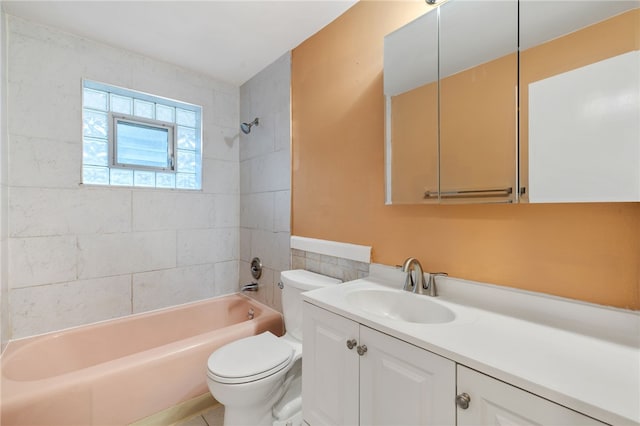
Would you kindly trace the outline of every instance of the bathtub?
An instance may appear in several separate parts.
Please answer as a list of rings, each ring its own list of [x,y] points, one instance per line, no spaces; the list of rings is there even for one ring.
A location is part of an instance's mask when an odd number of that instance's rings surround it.
[[[231,341],[268,330],[279,336],[283,333],[282,314],[241,294],[233,294],[161,310],[131,316],[9,342],[0,360],[2,369],[0,395],[1,424],[5,426],[18,425],[125,425],[208,392],[206,381],[207,359],[214,350]]]

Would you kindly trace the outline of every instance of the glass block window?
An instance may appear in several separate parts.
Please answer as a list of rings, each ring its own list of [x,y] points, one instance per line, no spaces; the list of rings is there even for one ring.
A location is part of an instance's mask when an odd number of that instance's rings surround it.
[[[88,80],[83,80],[83,157],[82,184],[200,190],[201,186],[202,155],[201,150],[201,107]]]

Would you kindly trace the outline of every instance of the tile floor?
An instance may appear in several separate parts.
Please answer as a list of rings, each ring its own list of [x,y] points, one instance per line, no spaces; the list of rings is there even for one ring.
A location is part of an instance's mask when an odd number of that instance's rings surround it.
[[[216,406],[189,418],[178,422],[173,425],[175,426],[223,426],[224,409],[224,405],[216,405]]]

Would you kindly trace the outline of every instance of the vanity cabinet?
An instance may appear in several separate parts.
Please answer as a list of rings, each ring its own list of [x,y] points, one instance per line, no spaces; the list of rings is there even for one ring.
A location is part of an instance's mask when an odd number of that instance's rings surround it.
[[[310,425],[389,425],[393,424],[414,425],[453,425],[455,421],[455,363],[449,360],[305,302],[303,319],[304,349],[303,376],[303,418]]]
[[[468,408],[461,408],[459,403],[457,410],[457,426],[494,425],[579,425],[583,426],[598,425],[603,426],[605,424],[562,406],[463,366],[457,364],[457,385],[458,395],[466,394],[469,399]]]
[[[503,425],[606,425],[577,412],[471,369],[445,358],[326,310],[305,301],[303,309],[304,355],[303,370],[303,416],[305,423],[311,426],[332,425]]]

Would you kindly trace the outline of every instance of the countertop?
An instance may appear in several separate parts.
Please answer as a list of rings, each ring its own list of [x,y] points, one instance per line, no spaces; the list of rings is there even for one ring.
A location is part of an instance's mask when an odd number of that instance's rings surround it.
[[[640,335],[627,335],[640,332],[640,316],[638,312],[619,310],[542,295],[538,295],[491,286],[470,287],[463,281],[452,279],[439,280],[440,296],[431,300],[449,308],[457,315],[453,322],[434,324],[418,324],[399,321],[372,314],[348,304],[344,295],[359,289],[389,287],[399,289],[403,281],[403,277],[388,271],[385,277],[375,276],[304,293],[303,297],[305,301],[427,350],[609,424],[640,424],[640,348],[637,342]],[[462,296],[475,291],[475,297]],[[489,311],[486,306],[496,307]]]

